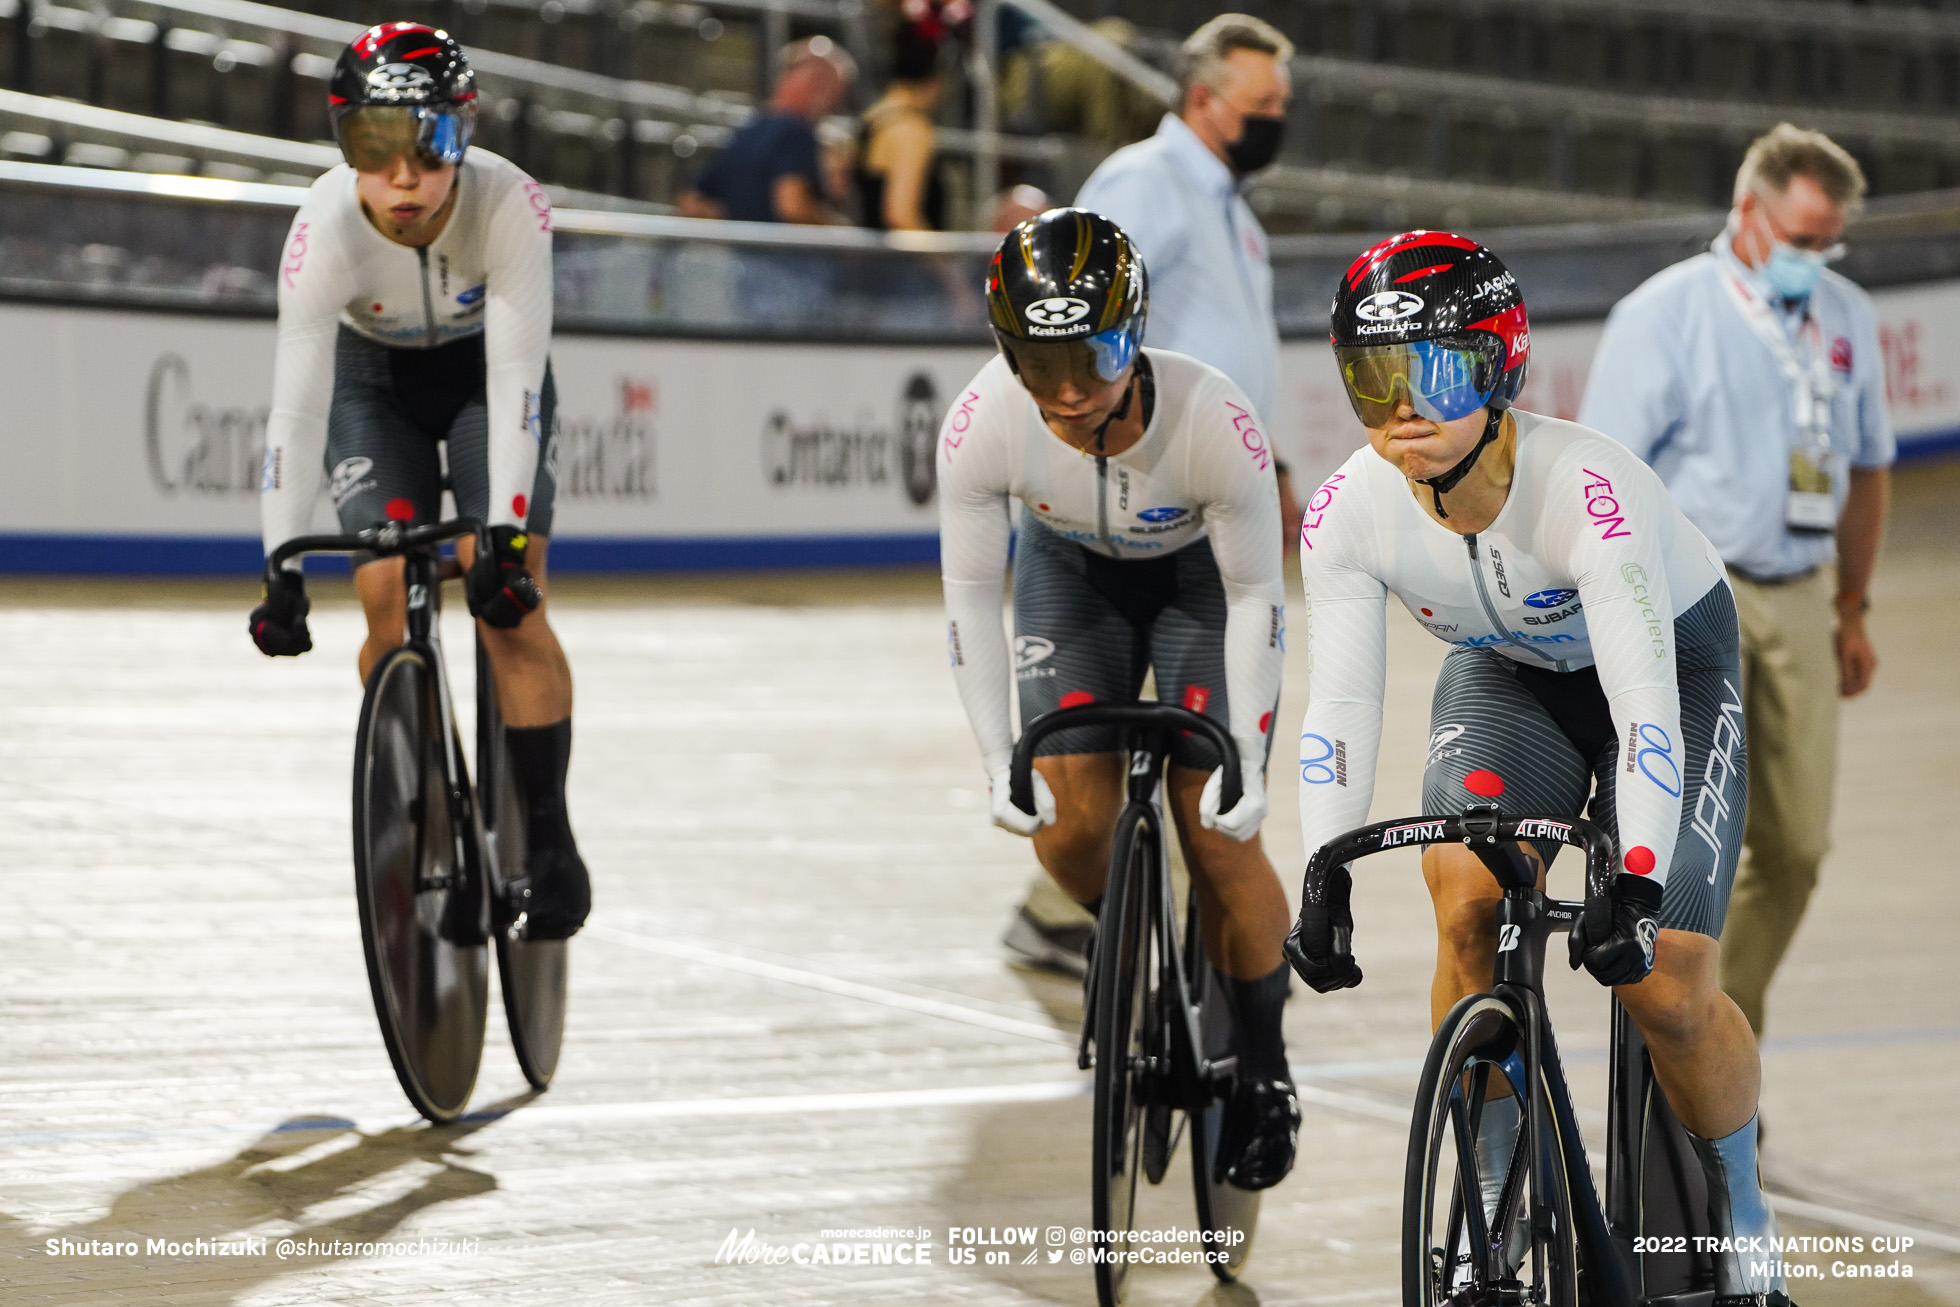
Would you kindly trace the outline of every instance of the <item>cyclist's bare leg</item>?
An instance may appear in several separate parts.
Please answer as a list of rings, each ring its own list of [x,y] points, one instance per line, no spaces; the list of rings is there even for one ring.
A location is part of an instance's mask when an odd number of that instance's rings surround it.
[[[1709,1140],[1726,1136],[1746,1125],[1756,1113],[1761,1079],[1758,1045],[1744,1014],[1718,986],[1719,941],[1698,932],[1664,929],[1657,936],[1654,973],[1637,985],[1616,987],[1614,993],[1643,1033],[1659,1083],[1684,1128]]]
[[[568,718],[572,710],[572,681],[568,662],[548,620],[549,594],[547,575],[549,541],[545,536],[531,535],[525,565],[537,583],[543,601],[515,628],[497,629],[479,621],[477,625],[496,678],[499,710],[508,726],[522,728],[550,725]],[[466,538],[458,542],[458,560],[466,570],[474,554],[474,541]]]
[[[548,539],[533,535],[526,563],[546,600],[516,628],[501,630],[478,623],[497,680],[499,707],[508,725],[520,728],[553,724],[571,715],[572,689],[568,663],[547,618],[548,592],[546,581]],[[357,659],[363,682],[381,657],[405,639],[405,602],[402,559],[373,560],[355,570],[354,585],[369,631]],[[458,541],[458,562],[466,569],[474,552],[472,539]]]
[[[1103,895],[1111,852],[1114,826],[1124,803],[1124,756],[1118,752],[1038,757],[1032,765],[1048,782],[1056,801],[1056,821],[1032,837],[1036,856],[1049,875],[1075,902],[1086,905]]]
[[[1230,977],[1250,980],[1267,976],[1284,965],[1282,945],[1292,920],[1277,873],[1264,853],[1260,836],[1241,843],[1219,832],[1202,828],[1199,805],[1209,771],[1173,765],[1169,770],[1168,798],[1200,908],[1200,925],[1207,952],[1220,972]]]
[[[1654,972],[1638,985],[1617,987],[1615,992],[1646,1039],[1658,1079],[1677,1117],[1688,1130],[1705,1138],[1720,1138],[1738,1130],[1755,1114],[1760,1082],[1760,1061],[1745,1017],[1716,984],[1718,945],[1715,939],[1688,931],[1662,930],[1656,943]],[[1490,874],[1466,848],[1434,844],[1425,850],[1423,864],[1438,923],[1438,954],[1431,995],[1433,1025],[1464,995],[1487,990],[1492,982],[1495,959],[1494,911],[1502,892]]]

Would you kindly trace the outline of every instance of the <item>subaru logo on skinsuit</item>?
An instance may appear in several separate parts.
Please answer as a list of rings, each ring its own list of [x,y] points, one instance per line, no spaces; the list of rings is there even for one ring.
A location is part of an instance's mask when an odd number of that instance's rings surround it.
[[[484,297],[487,289],[487,282],[465,290],[456,296],[457,303],[466,307],[474,305]]]
[[[1166,506],[1142,510],[1138,515],[1141,520],[1153,523],[1159,523],[1173,521],[1183,516],[1189,511],[1184,507]]]
[[[1087,316],[1091,307],[1086,301],[1072,297],[1051,297],[1030,303],[1023,312],[1028,321],[1044,326],[1055,327],[1067,325],[1078,321]]]
[[[366,81],[371,90],[395,96],[425,91],[435,86],[435,78],[424,68],[413,63],[397,62],[379,66],[368,73]]]
[[[1548,609],[1560,606],[1575,598],[1578,592],[1574,589],[1547,589],[1527,596],[1524,601],[1529,606],[1541,609]]]
[[[1386,322],[1399,320],[1416,314],[1426,306],[1426,301],[1421,297],[1405,290],[1385,290],[1371,295],[1357,305],[1355,311],[1357,316],[1370,322]]]

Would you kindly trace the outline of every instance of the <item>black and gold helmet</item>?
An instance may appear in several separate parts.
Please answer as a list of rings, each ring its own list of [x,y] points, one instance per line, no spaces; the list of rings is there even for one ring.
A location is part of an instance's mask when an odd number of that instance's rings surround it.
[[[1122,379],[1135,360],[1144,335],[1148,299],[1147,276],[1141,259],[1127,235],[1106,217],[1081,208],[1059,208],[1024,221],[1007,234],[994,256],[988,278],[988,304],[994,335],[1009,364],[1034,396],[1047,399],[1069,384],[1086,395],[1100,392]]]

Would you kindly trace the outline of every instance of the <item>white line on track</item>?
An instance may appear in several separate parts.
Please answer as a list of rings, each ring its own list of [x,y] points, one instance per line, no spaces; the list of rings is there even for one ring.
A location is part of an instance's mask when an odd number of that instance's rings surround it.
[[[1055,1044],[1074,1046],[1077,1037],[1046,1024],[989,1012],[959,1003],[926,997],[843,978],[804,967],[792,966],[680,941],[661,939],[594,923],[583,932],[634,949],[773,980]]]
[[[1773,1190],[1770,1194],[1772,1205],[1778,1213],[1801,1217],[1838,1228],[1863,1233],[1906,1236],[1914,1240],[1915,1244],[1960,1254],[1960,1238],[1863,1212],[1856,1212],[1812,1202]]]

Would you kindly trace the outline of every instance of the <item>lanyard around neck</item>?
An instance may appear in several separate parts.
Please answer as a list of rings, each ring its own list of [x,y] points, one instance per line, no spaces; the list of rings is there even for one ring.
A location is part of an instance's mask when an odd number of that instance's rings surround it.
[[[1830,412],[1837,388],[1822,347],[1821,329],[1807,302],[1797,336],[1803,347],[1801,353],[1770,305],[1749,281],[1723,261],[1722,283],[1746,322],[1772,353],[1792,390],[1795,420],[1800,439],[1826,449],[1830,447]]]

